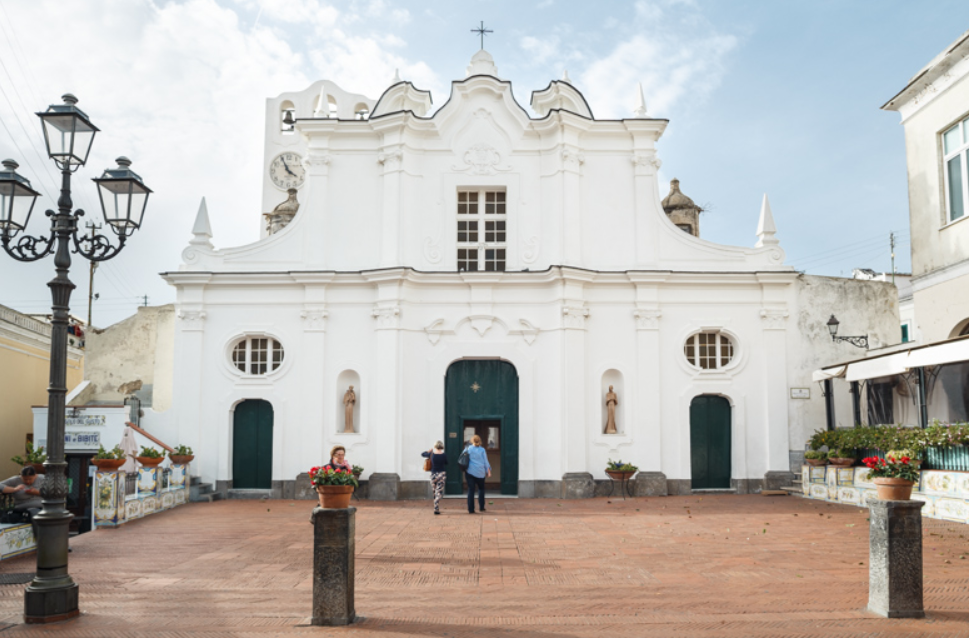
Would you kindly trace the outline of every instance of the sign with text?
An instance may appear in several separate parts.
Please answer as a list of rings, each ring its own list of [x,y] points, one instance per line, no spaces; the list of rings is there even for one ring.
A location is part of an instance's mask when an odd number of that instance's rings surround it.
[[[810,388],[790,388],[790,395],[791,399],[810,399]]]
[[[65,426],[85,427],[100,426],[102,427],[106,425],[106,415],[83,414],[73,415],[67,414],[65,418]]]
[[[65,432],[65,449],[90,449],[97,450],[100,445],[100,432]]]

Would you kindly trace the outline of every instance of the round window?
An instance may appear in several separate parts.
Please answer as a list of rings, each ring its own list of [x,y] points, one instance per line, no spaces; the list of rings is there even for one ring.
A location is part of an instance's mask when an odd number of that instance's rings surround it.
[[[734,346],[729,337],[719,332],[702,332],[690,336],[685,343],[684,350],[687,360],[691,365],[703,369],[712,370],[726,367],[734,357]]]
[[[284,352],[282,345],[274,339],[269,337],[247,337],[235,345],[232,352],[232,365],[245,374],[254,375],[263,375],[278,369],[283,360]]]

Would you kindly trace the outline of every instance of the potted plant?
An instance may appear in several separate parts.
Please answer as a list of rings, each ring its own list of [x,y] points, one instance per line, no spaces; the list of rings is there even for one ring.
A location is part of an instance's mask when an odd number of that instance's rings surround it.
[[[358,486],[358,481],[352,471],[348,471],[342,468],[332,468],[323,466],[311,468],[309,476],[319,495],[320,507],[336,509],[349,507],[349,502],[355,487]]]
[[[357,465],[353,465],[352,468],[352,473],[355,478],[359,479],[360,475],[361,475],[365,468],[361,466]]]
[[[39,474],[45,474],[45,468],[43,464],[48,457],[44,451],[44,446],[39,446],[36,450],[31,442],[26,442],[26,453],[24,456],[18,455],[11,458],[11,461],[22,466],[31,466]]]
[[[169,458],[172,464],[178,464],[183,465],[189,463],[195,458],[192,450],[189,446],[179,445],[169,453]]]
[[[124,451],[117,445],[111,450],[107,452],[101,444],[96,455],[91,459],[90,463],[103,471],[109,471],[119,469],[126,461]]]
[[[857,456],[853,450],[842,448],[829,451],[828,454],[828,461],[831,465],[836,466],[849,467],[853,465]]]
[[[869,478],[875,483],[878,500],[909,500],[914,486],[919,478],[919,470],[910,463],[911,459],[906,456],[897,458],[888,454],[885,459],[874,457],[868,457],[862,460],[869,469]]]
[[[165,458],[163,454],[158,451],[153,447],[141,446],[141,453],[136,457],[137,461],[147,468],[153,468],[160,464]]]
[[[908,448],[903,448],[901,449],[891,449],[886,452],[886,457],[891,457],[896,459],[900,459],[905,457],[909,457],[909,464],[918,469],[922,462],[919,453],[912,449]]]
[[[638,471],[638,467],[628,463],[624,463],[621,461],[613,461],[609,458],[607,467],[605,471],[610,478],[617,480],[627,480],[631,477]]]
[[[813,466],[822,466],[826,465],[828,456],[826,452],[818,450],[809,450],[805,452],[805,459],[808,465]]]

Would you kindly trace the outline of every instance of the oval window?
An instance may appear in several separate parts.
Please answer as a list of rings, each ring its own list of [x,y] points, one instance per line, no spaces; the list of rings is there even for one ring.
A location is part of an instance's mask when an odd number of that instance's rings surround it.
[[[703,369],[712,370],[726,367],[734,357],[734,346],[729,337],[719,332],[702,332],[693,335],[687,339],[684,350],[688,362],[693,366]]]
[[[283,360],[284,352],[282,345],[274,339],[269,337],[248,337],[237,343],[232,352],[232,365],[243,373],[250,375],[262,375],[275,370],[280,366]]]

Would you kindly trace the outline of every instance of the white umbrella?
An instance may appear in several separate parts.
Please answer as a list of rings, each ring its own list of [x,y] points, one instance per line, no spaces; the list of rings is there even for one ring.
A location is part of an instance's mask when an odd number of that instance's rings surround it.
[[[139,448],[135,439],[135,431],[127,425],[124,430],[122,439],[120,443],[120,448],[124,451],[126,458],[126,462],[119,470],[130,474],[136,472],[137,468],[137,464],[134,457],[137,456]]]

